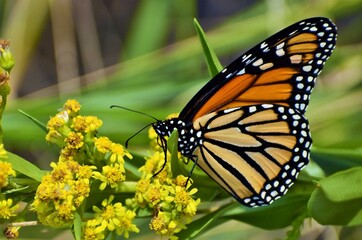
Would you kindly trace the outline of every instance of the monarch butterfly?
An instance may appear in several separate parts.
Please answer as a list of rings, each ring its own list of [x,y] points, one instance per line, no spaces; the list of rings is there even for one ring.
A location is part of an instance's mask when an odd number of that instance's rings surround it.
[[[167,137],[177,128],[179,134],[178,143],[178,150],[185,156],[192,160],[236,199],[244,205],[251,207],[267,205],[284,195],[295,180],[300,170],[308,164],[312,142],[308,121],[304,116],[316,78],[335,47],[337,34],[335,25],[328,18],[316,17],[298,22],[284,29],[260,43],[235,60],[207,83],[186,105],[177,118],[156,122],[152,125],[164,145]]]

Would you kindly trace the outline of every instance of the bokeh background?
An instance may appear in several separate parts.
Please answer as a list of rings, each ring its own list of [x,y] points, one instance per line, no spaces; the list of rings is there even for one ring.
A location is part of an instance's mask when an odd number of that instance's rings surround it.
[[[12,95],[3,119],[4,139],[7,148],[32,161],[44,169],[49,169],[49,163],[56,160],[57,149],[46,143],[44,132],[28,119],[19,113],[18,108],[45,123],[62,105],[67,98],[75,98],[82,103],[82,114],[95,115],[103,120],[101,134],[121,143],[144,126],[152,122],[150,118],[120,109],[109,109],[110,105],[116,104],[150,114],[161,120],[170,113],[179,112],[188,101],[210,78],[200,44],[193,25],[193,19],[197,18],[206,32],[208,41],[225,66],[245,51],[277,31],[301,19],[316,16],[330,17],[338,27],[338,38],[337,47],[317,82],[307,114],[310,121],[315,146],[330,149],[361,149],[362,135],[362,0],[266,0],[262,1],[242,0],[202,0],[196,1],[174,0],[128,0],[81,1],[61,0],[54,1],[42,0],[0,0],[0,37],[11,40],[11,47],[16,63],[11,73]],[[137,151],[148,151],[147,130],[131,140],[130,149]],[[319,233],[328,231],[322,227]]]

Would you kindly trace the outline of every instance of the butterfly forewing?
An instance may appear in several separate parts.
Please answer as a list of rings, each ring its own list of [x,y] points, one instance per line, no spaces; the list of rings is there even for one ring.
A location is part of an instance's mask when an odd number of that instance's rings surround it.
[[[293,183],[300,170],[308,163],[309,153],[312,141],[309,133],[308,122],[299,112],[284,106],[268,104],[263,104],[247,107],[239,107],[205,115],[194,122],[194,130],[203,132],[203,142],[194,152],[198,157],[197,164],[224,188],[243,204],[251,207],[269,204],[276,199],[285,194],[287,190]]]
[[[302,113],[304,113],[309,102],[309,97],[314,85],[315,79],[320,72],[335,46],[336,40],[336,28],[332,22],[326,18],[312,18],[298,22],[279,32],[262,42],[234,61],[205,85],[190,101],[182,111],[179,116],[186,121],[194,121],[198,118],[208,113],[230,108],[241,106],[246,106],[265,103],[272,103],[290,107],[298,110]]]

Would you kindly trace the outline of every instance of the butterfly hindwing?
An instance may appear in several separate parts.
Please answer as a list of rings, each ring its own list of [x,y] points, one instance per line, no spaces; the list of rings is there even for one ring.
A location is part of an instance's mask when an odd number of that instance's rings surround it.
[[[285,194],[288,188],[292,185],[300,170],[308,163],[310,146],[312,142],[309,131],[307,119],[291,108],[279,105],[265,104],[252,106],[240,107],[207,114],[194,122],[194,130],[203,132],[202,143],[194,152],[198,157],[197,164],[225,189],[243,204],[249,206],[266,205]]]
[[[202,116],[208,113],[230,108],[241,106],[246,106],[265,103],[270,103],[284,105],[298,110],[302,113],[304,113],[309,102],[310,94],[314,86],[315,79],[320,72],[335,46],[336,40],[336,27],[328,18],[312,18],[298,22],[279,32],[254,47],[233,62],[218,74],[203,87],[190,101],[180,113],[180,117],[186,121],[193,121]]]

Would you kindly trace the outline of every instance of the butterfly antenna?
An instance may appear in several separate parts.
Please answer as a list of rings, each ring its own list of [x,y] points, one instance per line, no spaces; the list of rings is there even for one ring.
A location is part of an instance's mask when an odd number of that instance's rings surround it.
[[[137,135],[145,129],[153,124],[154,123],[149,123],[151,124],[148,124],[139,130],[126,140],[125,145],[126,148],[128,148],[128,143],[131,139]]]
[[[111,105],[110,108],[118,108],[126,110],[132,112],[140,114],[148,117],[158,122],[159,120],[156,118],[150,115],[140,111],[135,110],[121,106],[117,105]],[[125,145],[126,148],[128,148],[128,144],[130,140],[145,129],[153,124],[154,123],[149,123],[151,124],[148,124],[139,130],[134,134],[126,140]]]
[[[146,113],[139,111],[128,108],[122,106],[116,105],[111,105],[110,108],[118,108],[122,109],[136,113],[146,116],[153,119],[153,120],[158,121],[159,121],[158,119]]]

